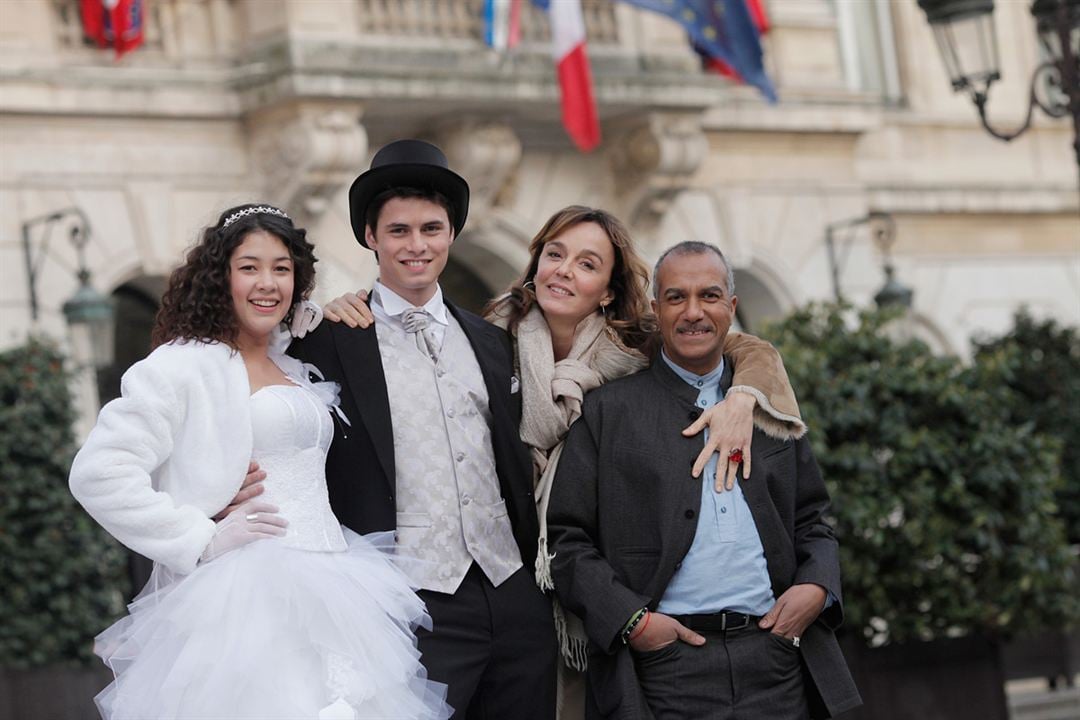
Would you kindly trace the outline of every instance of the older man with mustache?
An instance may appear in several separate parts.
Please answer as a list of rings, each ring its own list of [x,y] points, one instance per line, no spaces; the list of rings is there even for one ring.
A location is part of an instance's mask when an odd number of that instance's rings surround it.
[[[750,450],[753,471],[731,491],[715,490],[716,457],[699,480],[690,472],[703,440],[664,432],[679,427],[721,398],[731,383],[733,368],[721,352],[737,306],[732,271],[719,249],[705,243],[686,242],[669,249],[657,263],[652,284],[664,348],[648,370],[603,386],[586,397],[582,416],[570,431],[554,486],[548,518],[556,592],[566,607],[583,618],[590,643],[587,718],[741,718],[778,720],[829,717],[862,703],[833,634],[842,618],[838,545],[824,517],[830,501],[806,438],[778,441],[755,428]]]

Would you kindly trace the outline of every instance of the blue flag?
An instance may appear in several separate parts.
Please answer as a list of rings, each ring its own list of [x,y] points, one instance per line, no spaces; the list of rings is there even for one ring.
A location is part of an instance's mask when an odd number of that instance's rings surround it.
[[[777,98],[775,90],[763,67],[763,55],[759,34],[745,0],[622,0],[638,7],[665,15],[679,22],[686,30],[693,46],[702,56],[725,63],[745,82],[758,88],[770,102],[776,102]]]

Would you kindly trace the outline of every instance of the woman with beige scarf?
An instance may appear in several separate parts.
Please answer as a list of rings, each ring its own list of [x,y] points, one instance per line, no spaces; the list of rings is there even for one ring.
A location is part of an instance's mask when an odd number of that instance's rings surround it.
[[[529,267],[505,294],[488,303],[487,319],[508,331],[515,340],[517,374],[521,381],[523,412],[520,434],[533,457],[535,493],[541,530],[536,567],[536,580],[543,589],[552,589],[547,542],[546,512],[563,440],[580,413],[584,394],[606,382],[644,369],[657,346],[655,321],[647,294],[649,270],[634,248],[628,232],[619,220],[603,210],[574,205],[555,212],[531,242]],[[748,448],[754,424],[776,437],[798,437],[806,431],[779,355],[770,343],[736,332],[728,334],[724,349],[736,368],[728,399],[709,409],[683,433],[692,436],[709,426],[708,440],[692,472],[697,478],[713,452],[719,452],[727,472],[717,472],[718,483],[732,488],[739,463],[726,461],[730,452]],[[576,720],[584,715],[585,636],[579,620],[563,613],[556,601],[556,624],[563,661],[559,676],[559,715],[562,720]],[[360,296],[348,294],[324,307],[326,318],[366,327],[372,319]],[[750,471],[749,454],[745,455],[744,478]]]

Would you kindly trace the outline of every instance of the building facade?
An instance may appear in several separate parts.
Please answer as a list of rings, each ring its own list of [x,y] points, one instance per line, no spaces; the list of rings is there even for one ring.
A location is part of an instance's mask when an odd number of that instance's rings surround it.
[[[526,266],[528,242],[550,213],[571,202],[604,207],[626,220],[649,259],[684,238],[716,242],[735,266],[741,323],[750,330],[810,300],[832,298],[835,288],[825,237],[829,224],[884,212],[896,223],[891,250],[900,280],[913,289],[916,331],[941,351],[966,355],[971,334],[1004,330],[1017,306],[1080,325],[1080,200],[1069,123],[1039,118],[1026,136],[1006,146],[983,132],[967,97],[953,95],[924,17],[913,0],[767,0],[766,64],[782,99],[770,106],[753,90],[703,72],[676,23],[612,0],[583,0],[603,142],[591,155],[576,152],[562,131],[545,17],[527,6],[520,47],[498,54],[482,44],[481,0],[145,0],[146,43],[118,61],[83,38],[78,0],[5,0],[0,3],[0,349],[20,344],[30,331],[65,338],[62,304],[76,289],[76,255],[59,227],[40,260],[37,285],[39,317],[31,320],[23,224],[68,206],[81,209],[93,230],[85,253],[95,286],[116,299],[118,362],[101,386],[107,396],[122,368],[146,352],[146,333],[166,276],[198,235],[226,206],[256,200],[279,204],[307,227],[320,255],[317,301],[370,284],[375,272],[374,256],[354,241],[348,222],[347,187],[383,143],[406,136],[427,138],[442,146],[474,191],[469,223],[453,249],[446,292],[472,306],[504,288]],[[995,86],[989,109],[997,122],[1019,121],[1039,51],[1026,2],[999,3],[995,17],[1005,80]],[[866,226],[834,232],[838,287],[853,302],[866,304],[883,283],[881,250]],[[97,393],[88,380],[81,394],[84,429],[96,410]]]

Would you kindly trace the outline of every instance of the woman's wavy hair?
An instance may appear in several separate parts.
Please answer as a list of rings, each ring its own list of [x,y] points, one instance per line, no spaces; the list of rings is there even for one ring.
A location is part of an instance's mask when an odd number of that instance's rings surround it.
[[[224,228],[225,220],[236,213],[261,205],[247,204],[231,208],[222,213],[215,225],[204,230],[197,244],[189,250],[184,263],[171,274],[152,333],[152,346],[156,347],[174,340],[215,340],[236,348],[238,327],[230,289],[230,261],[233,252],[250,232],[264,231],[277,238],[286,246],[293,264],[294,286],[286,323],[292,320],[293,305],[309,296],[314,286],[316,261],[313,245],[306,240],[306,231],[293,225],[291,219],[271,213],[253,213],[241,216]]]
[[[622,222],[607,211],[573,204],[554,213],[533,239],[529,247],[530,261],[523,275],[509,287],[505,294],[489,302],[485,309],[486,316],[508,318],[508,328],[512,333],[536,301],[534,280],[544,245],[570,228],[583,223],[594,223],[604,231],[614,248],[615,262],[609,286],[614,297],[605,310],[607,324],[627,347],[645,350],[652,341],[656,323],[646,291],[649,278],[649,269],[635,249],[629,232]]]

